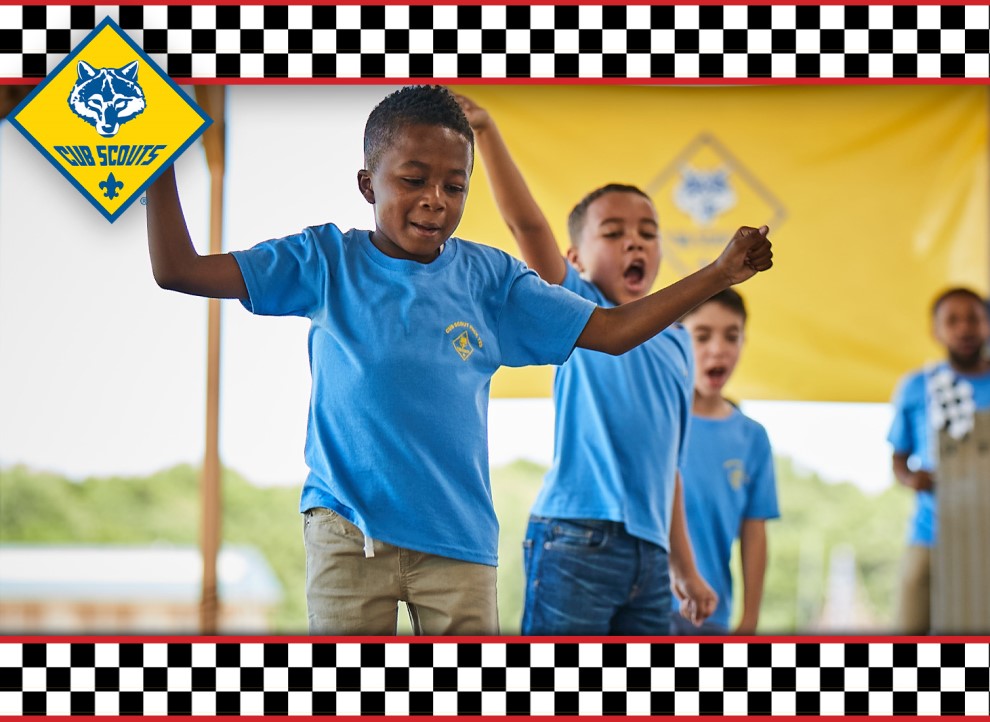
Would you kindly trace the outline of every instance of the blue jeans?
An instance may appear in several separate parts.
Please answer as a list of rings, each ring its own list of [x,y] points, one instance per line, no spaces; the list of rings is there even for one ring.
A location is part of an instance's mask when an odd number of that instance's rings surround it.
[[[554,519],[534,516],[530,518],[524,545],[526,592],[521,633],[528,635],[566,636],[631,635],[668,635],[670,630],[671,593],[667,552],[660,546],[629,535],[622,523],[602,520]]]

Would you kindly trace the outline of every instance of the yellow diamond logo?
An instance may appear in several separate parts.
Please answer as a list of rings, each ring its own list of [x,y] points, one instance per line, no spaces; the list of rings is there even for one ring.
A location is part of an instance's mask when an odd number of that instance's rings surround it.
[[[14,126],[112,223],[170,163],[174,161],[212,123],[209,117],[127,36],[109,16],[8,116]]]
[[[711,134],[702,132],[644,188],[656,206],[662,225],[664,264],[659,281],[664,285],[699,269],[717,257],[739,226],[768,224],[772,230],[777,230],[786,217],[786,209],[774,194],[730,150]]]
[[[452,343],[455,349],[462,359],[462,360],[466,360],[473,352],[475,348],[471,345],[470,338],[467,331],[464,331],[453,340]]]

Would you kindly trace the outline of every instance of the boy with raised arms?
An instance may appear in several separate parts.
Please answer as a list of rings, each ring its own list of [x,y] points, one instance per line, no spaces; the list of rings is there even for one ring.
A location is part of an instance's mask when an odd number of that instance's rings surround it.
[[[682,612],[698,625],[716,608],[717,596],[697,571],[685,524],[678,467],[683,457],[692,403],[693,357],[688,333],[675,324],[634,349],[615,358],[578,348],[558,370],[554,379],[555,439],[553,462],[532,509],[524,546],[526,585],[522,630],[527,635],[664,635],[670,632],[671,589],[686,602]],[[548,282],[558,284],[612,312],[632,311],[645,301],[658,273],[661,253],[657,214],[650,197],[634,186],[610,183],[587,194],[572,210],[567,223],[571,244],[564,255],[489,114],[466,97],[459,97],[477,137],[499,211],[512,232],[527,263]],[[738,230],[735,239],[768,233],[765,228]]]
[[[342,230],[329,223],[233,253],[199,256],[190,240],[171,168],[148,189],[148,232],[152,268],[159,286],[191,295],[239,299],[251,313],[309,317],[309,351],[313,383],[305,454],[309,472],[302,491],[310,632],[321,634],[395,634],[398,600],[406,601],[417,634],[497,634],[495,571],[498,529],[491,498],[487,453],[487,408],[491,376],[500,365],[562,364],[576,346],[618,355],[649,339],[705,298],[772,266],[770,244],[763,233],[742,229],[715,262],[688,278],[637,303],[609,310],[545,282],[508,254],[452,236],[463,214],[474,161],[474,135],[452,93],[437,86],[410,86],[387,96],[369,115],[364,138],[365,168],[357,172],[357,191],[374,212],[374,230]]]

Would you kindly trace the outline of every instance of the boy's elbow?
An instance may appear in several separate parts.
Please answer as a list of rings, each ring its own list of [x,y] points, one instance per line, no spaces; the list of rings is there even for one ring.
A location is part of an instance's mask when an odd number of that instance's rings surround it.
[[[164,290],[183,293],[189,293],[190,286],[189,279],[182,274],[171,270],[153,269],[153,276],[157,285]]]
[[[174,275],[164,270],[153,267],[152,270],[154,279],[159,288],[172,291],[177,290],[177,281]]]
[[[153,277],[158,287],[164,290],[170,290],[169,285],[168,279],[164,276],[153,270]]]

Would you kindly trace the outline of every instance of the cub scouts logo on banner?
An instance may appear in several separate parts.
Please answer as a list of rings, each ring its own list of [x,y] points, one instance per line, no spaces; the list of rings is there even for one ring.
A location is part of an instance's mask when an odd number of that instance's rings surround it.
[[[677,278],[699,269],[716,258],[737,228],[744,225],[757,226],[767,223],[774,232],[786,216],[785,208],[761,181],[711,134],[701,134],[647,185],[645,190],[653,199],[659,214],[664,242],[664,261]]]
[[[121,29],[109,16],[8,116],[15,127],[112,223],[172,161],[176,159],[212,122]]]

